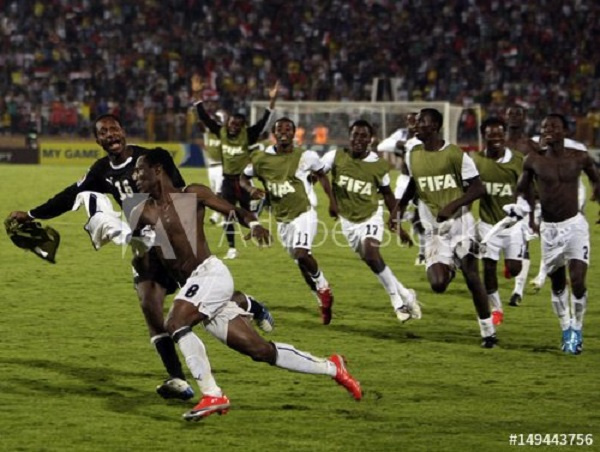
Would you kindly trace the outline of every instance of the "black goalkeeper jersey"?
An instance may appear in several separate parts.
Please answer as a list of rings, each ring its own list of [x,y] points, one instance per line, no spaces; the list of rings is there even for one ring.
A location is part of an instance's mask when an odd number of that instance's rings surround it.
[[[48,219],[56,217],[71,210],[78,194],[85,191],[92,191],[111,195],[122,208],[124,200],[138,192],[133,177],[133,173],[137,159],[150,151],[150,149],[132,145],[126,146],[133,151],[132,156],[120,165],[112,165],[107,155],[99,159],[92,165],[85,176],[79,181],[71,185],[41,205],[31,210],[30,215],[38,219]],[[173,181],[175,186],[183,188],[186,184],[178,170]]]

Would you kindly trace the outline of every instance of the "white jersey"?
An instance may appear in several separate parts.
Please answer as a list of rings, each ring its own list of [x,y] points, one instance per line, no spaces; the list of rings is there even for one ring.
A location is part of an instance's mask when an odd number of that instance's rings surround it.
[[[408,131],[406,128],[402,128],[396,130],[389,136],[379,143],[377,147],[377,151],[382,152],[397,152],[396,143],[399,141],[406,141],[408,137]]]
[[[586,145],[578,141],[569,138],[565,138],[564,141],[564,147],[566,148],[573,149],[585,152],[588,150]],[[535,136],[531,138],[534,142],[539,143],[540,141],[540,136]]]

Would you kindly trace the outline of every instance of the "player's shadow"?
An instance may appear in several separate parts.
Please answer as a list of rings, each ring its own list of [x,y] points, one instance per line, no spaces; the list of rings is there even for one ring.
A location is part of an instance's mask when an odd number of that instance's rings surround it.
[[[99,366],[91,367],[50,360],[40,359],[0,358],[0,364],[6,368],[13,367],[18,378],[5,378],[0,385],[2,392],[21,395],[25,398],[30,398],[32,393],[43,393],[50,397],[94,397],[101,398],[108,410],[118,413],[129,413],[159,419],[167,419],[172,420],[172,416],[167,413],[158,416],[145,409],[158,403],[165,403],[153,390],[156,378],[153,373],[141,371],[132,372]],[[143,389],[123,382],[129,380],[138,380],[140,379],[147,381]],[[41,371],[47,375],[41,378],[30,377],[29,375],[39,375]]]

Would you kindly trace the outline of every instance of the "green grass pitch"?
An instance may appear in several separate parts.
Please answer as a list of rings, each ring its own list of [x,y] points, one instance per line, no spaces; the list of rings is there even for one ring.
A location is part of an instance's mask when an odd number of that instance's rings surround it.
[[[132,285],[128,255],[113,244],[95,252],[84,229],[85,215],[76,211],[47,222],[61,232],[62,240],[55,266],[14,247],[4,233],[0,239],[1,296],[0,307],[0,451],[108,451],[237,450],[250,451],[422,451],[511,450],[509,434],[558,433],[593,434],[595,442],[600,443],[600,337],[599,278],[594,260],[588,272],[589,299],[584,331],[584,354],[570,357],[559,352],[560,330],[551,308],[548,284],[538,295],[527,293],[520,308],[505,307],[505,323],[498,328],[499,348],[481,350],[475,312],[463,280],[459,276],[442,296],[431,293],[423,268],[413,266],[416,250],[398,247],[393,240],[381,251],[388,265],[405,285],[416,289],[423,306],[423,320],[400,325],[378,280],[344,243],[342,235],[324,237],[323,227],[313,251],[335,292],[334,319],[328,327],[321,325],[315,302],[294,264],[278,244],[266,250],[239,243],[239,259],[227,262],[239,288],[266,302],[276,318],[276,329],[269,337],[322,357],[338,351],[348,357],[350,370],[361,382],[366,396],[358,404],[329,378],[288,372],[257,363],[228,349],[196,327],[205,342],[217,380],[233,403],[227,416],[212,416],[199,423],[187,423],[180,418],[194,403],[162,400],[153,390],[166,375],[151,345]],[[0,203],[5,216],[11,211],[32,208],[83,175],[84,168],[0,165]],[[228,248],[218,227],[207,225],[212,252],[221,257]],[[592,234],[592,259],[600,246],[599,226],[594,224],[598,212],[596,204],[586,207]],[[188,182],[206,182],[206,172],[188,168],[183,172]],[[506,305],[514,281],[500,280],[502,298]],[[532,277],[539,264],[539,242],[532,242]],[[329,231],[333,225],[322,201],[318,213]]]

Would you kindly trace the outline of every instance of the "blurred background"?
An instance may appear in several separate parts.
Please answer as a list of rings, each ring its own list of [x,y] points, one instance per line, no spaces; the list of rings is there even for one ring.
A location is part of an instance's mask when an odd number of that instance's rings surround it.
[[[251,101],[267,100],[269,87],[279,80],[281,101],[373,102],[445,101],[461,107],[456,138],[464,148],[477,146],[477,125],[483,116],[501,114],[508,104],[519,104],[527,110],[527,131],[535,135],[542,117],[549,112],[562,112],[572,124],[572,136],[592,148],[600,146],[600,47],[594,43],[600,34],[600,2],[583,0],[491,1],[457,0],[333,1],[241,0],[237,1],[203,0],[72,0],[16,1],[0,0],[0,147],[36,146],[37,140],[92,139],[91,120],[102,113],[118,114],[129,136],[143,141],[190,142],[199,136],[194,112],[190,108],[190,77],[197,73],[204,81],[202,98],[230,112],[251,113]],[[390,134],[396,126],[375,122],[380,131]],[[307,130],[306,139],[310,145],[314,130]]]

